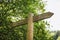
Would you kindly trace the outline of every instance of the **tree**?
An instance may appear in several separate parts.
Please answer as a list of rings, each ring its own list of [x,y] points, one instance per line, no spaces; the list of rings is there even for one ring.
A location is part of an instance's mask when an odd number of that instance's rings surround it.
[[[46,10],[44,9],[45,5],[43,1],[41,0],[9,0],[11,1],[6,0],[2,0],[0,3],[0,39],[3,40],[26,40],[26,35],[27,25],[23,25],[18,27],[12,28],[10,28],[12,27],[8,25],[12,22],[14,22],[27,18],[29,13],[33,13],[34,15],[38,15],[38,11],[42,13]],[[34,25],[35,26],[34,29],[34,40],[48,40],[47,36],[47,32],[45,28],[46,26],[45,27],[46,23],[43,21],[37,21],[39,22],[35,22]]]

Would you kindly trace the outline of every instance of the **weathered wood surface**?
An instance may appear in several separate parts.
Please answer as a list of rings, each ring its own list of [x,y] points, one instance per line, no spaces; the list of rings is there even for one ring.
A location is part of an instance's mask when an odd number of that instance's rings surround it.
[[[33,16],[33,22],[35,22],[45,19],[49,18],[54,14],[51,12],[45,12],[47,13],[42,13],[42,14],[35,16]],[[26,19],[15,22],[11,23],[10,25],[13,27],[23,25],[28,23],[27,20],[28,22],[28,18],[26,18]]]

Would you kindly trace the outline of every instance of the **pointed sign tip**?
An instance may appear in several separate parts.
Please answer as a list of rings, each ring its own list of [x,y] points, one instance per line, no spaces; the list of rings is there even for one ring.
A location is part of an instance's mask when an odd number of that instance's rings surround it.
[[[54,15],[54,13],[50,12],[46,12],[49,16],[50,17]]]
[[[50,12],[46,12],[52,15],[54,15],[54,13]]]

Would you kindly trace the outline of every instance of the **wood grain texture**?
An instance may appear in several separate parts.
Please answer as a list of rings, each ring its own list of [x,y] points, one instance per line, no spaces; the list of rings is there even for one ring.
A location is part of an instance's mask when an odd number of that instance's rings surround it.
[[[33,40],[33,15],[31,14],[29,14],[28,19],[28,24],[27,31],[27,35],[26,40]]]
[[[33,16],[33,21],[35,22],[45,19],[49,18],[54,14],[51,12],[45,12],[47,13],[42,13],[42,14],[35,16]],[[26,18],[26,19],[15,22],[14,22],[10,24],[13,28],[14,27],[26,24],[28,23],[27,20],[28,22],[28,18]]]

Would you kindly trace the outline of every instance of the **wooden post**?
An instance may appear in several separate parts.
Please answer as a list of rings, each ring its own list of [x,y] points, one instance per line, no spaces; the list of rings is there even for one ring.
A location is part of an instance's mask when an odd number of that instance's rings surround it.
[[[27,38],[25,39],[29,40],[33,40],[33,15],[31,14],[29,14],[28,19],[28,23],[27,34]]]

